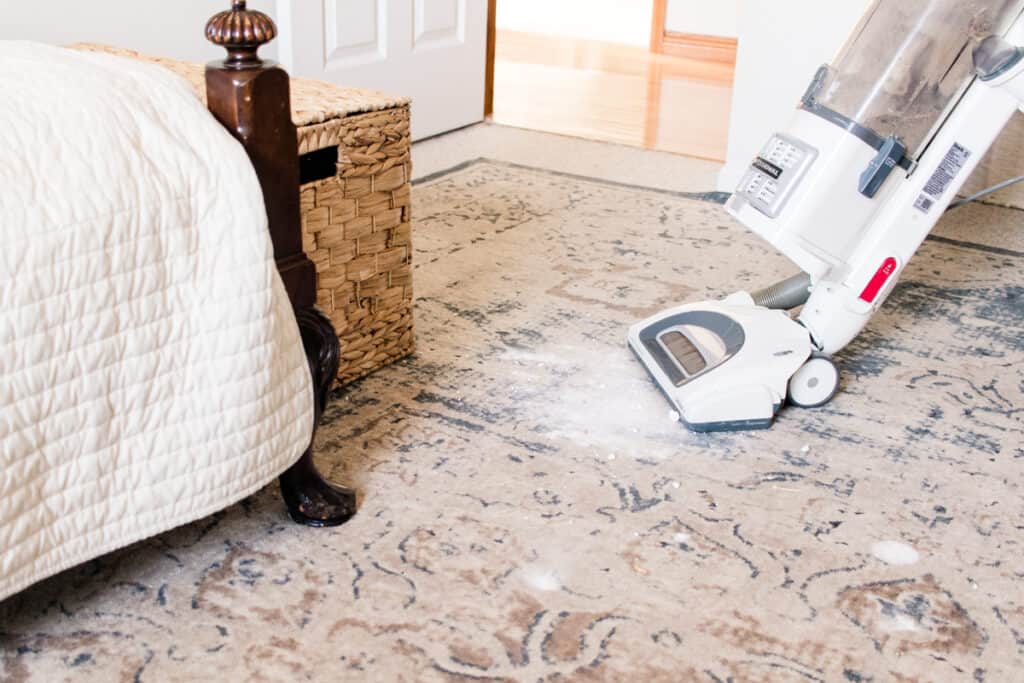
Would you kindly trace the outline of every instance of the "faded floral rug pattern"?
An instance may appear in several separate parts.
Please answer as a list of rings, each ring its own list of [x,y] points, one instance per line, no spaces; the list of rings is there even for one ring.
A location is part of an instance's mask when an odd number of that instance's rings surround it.
[[[480,160],[428,180],[415,189],[418,354],[336,394],[318,441],[325,471],[362,492],[361,511],[346,527],[318,531],[291,526],[273,487],[215,516],[71,570],[0,605],[0,680],[210,680],[1007,681],[1024,668],[1024,254],[945,239],[930,239],[869,331],[839,357],[844,389],[830,406],[816,411],[786,410],[772,431],[700,437],[669,421],[667,405],[623,344],[628,324],[664,306],[754,288],[792,272],[789,263],[729,219],[714,199],[635,188]],[[973,206],[963,219],[1019,221],[1020,212]]]

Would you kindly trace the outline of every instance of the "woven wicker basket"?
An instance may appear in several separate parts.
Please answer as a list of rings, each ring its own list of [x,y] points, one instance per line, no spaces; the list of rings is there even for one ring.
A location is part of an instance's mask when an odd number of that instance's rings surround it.
[[[318,305],[331,319],[340,336],[342,357],[338,377],[343,384],[355,380],[414,351],[412,306],[410,113],[408,100],[366,90],[343,88],[317,81],[296,78],[292,80],[293,120],[298,128],[299,152],[303,157],[303,167],[327,167],[330,176],[301,185],[301,205],[304,248],[318,271]],[[190,80],[200,98],[205,98],[204,69],[201,65],[142,55],[136,52],[99,45],[80,44],[75,49],[106,53],[158,63]]]

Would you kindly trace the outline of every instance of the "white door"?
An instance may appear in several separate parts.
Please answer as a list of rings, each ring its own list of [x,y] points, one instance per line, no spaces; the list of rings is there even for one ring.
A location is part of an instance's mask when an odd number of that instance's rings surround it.
[[[295,75],[329,81],[347,86],[367,88],[412,97],[412,138],[419,139],[483,120],[483,112],[487,27],[487,0],[278,0],[277,18],[280,32],[279,61]]]

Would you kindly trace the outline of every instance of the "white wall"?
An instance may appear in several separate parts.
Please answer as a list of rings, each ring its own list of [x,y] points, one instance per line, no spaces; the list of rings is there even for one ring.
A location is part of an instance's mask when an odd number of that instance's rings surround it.
[[[739,8],[740,0],[715,0],[711,3],[707,0],[668,0],[666,11],[666,31],[671,32],[737,38],[739,30]]]
[[[823,2],[819,0],[739,0],[739,41],[726,165],[719,177],[719,190],[732,191],[752,159],[772,134],[786,125],[818,67],[831,60],[861,17],[871,0],[849,0],[842,2]]]
[[[205,61],[221,57],[225,52],[206,42],[203,31],[207,19],[215,13],[231,8],[228,0],[0,0],[0,39],[21,39],[60,44],[79,42],[98,42],[134,49],[150,54],[197,61]],[[276,0],[252,0],[248,6],[274,15]],[[260,52],[264,57],[275,58],[277,48],[272,44]]]
[[[653,0],[498,0],[496,23],[499,29],[560,36],[645,47],[649,47],[653,12]]]

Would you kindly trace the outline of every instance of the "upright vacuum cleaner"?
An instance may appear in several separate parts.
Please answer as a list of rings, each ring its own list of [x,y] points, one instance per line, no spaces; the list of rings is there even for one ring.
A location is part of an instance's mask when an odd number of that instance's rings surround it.
[[[1024,0],[875,0],[835,60],[817,71],[787,129],[772,136],[753,162],[726,206],[728,212],[795,262],[804,272],[758,293],[739,292],[721,301],[685,305],[664,312],[630,328],[628,343],[691,430],[700,432],[768,428],[786,401],[802,407],[817,407],[833,399],[840,377],[831,357],[854,339],[888,297],[907,264],[1016,111],[1024,105]]]

